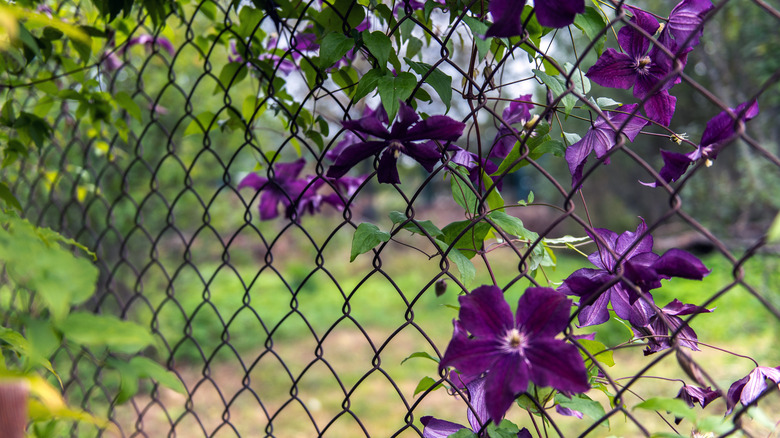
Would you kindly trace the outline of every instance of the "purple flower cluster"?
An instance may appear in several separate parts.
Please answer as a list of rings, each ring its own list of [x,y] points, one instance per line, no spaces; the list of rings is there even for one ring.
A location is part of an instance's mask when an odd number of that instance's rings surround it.
[[[650,344],[650,353],[671,346],[660,338],[668,338],[668,327],[677,328],[683,323],[678,316],[709,311],[696,306],[684,305],[675,300],[659,315],[653,308],[651,290],[661,287],[661,280],[674,277],[700,280],[710,272],[699,259],[687,252],[679,249],[671,249],[660,256],[652,252],[653,238],[647,231],[647,227],[643,219],[634,233],[627,231],[619,235],[611,230],[596,228],[591,236],[597,245],[597,251],[587,257],[599,269],[583,268],[570,275],[557,290],[563,293],[580,297],[578,320],[581,326],[589,326],[604,323],[609,319],[608,307],[610,303],[617,316],[632,323],[638,332],[655,340],[656,344]],[[695,349],[696,334],[687,327],[677,337],[681,344]]]
[[[244,177],[238,186],[238,190],[247,187],[262,193],[258,207],[261,220],[269,220],[275,218],[279,215],[279,204],[283,207],[285,217],[290,218],[306,213],[312,214],[320,211],[323,205],[329,205],[341,211],[345,205],[345,200],[349,200],[366,178],[356,178],[346,177],[334,179],[310,175],[299,179],[299,175],[306,163],[305,159],[301,158],[293,162],[274,164],[271,178],[265,178],[254,172]],[[328,183],[335,191],[328,194],[323,194],[318,190]]]

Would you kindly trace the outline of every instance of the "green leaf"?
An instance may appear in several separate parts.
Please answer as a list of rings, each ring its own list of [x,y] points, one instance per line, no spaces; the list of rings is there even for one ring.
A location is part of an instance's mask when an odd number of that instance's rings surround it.
[[[390,54],[393,49],[391,40],[386,34],[380,31],[368,32],[370,31],[363,31],[363,40],[370,53],[377,59],[379,68],[385,68],[387,64]]]
[[[442,251],[446,252],[449,248],[449,252],[447,253],[448,259],[452,261],[456,266],[460,274],[460,279],[464,286],[468,286],[473,281],[476,276],[476,269],[471,261],[457,249],[438,239],[435,241]]]
[[[471,29],[474,42],[477,48],[480,59],[484,59],[489,51],[492,39],[492,38],[483,39],[488,29],[488,25],[476,18],[469,16],[463,17],[463,22]]]
[[[603,343],[597,341],[585,339],[581,339],[576,341],[591,354],[599,362],[611,367],[615,365],[615,362],[613,358],[613,351],[608,349]],[[584,360],[589,360],[588,356],[581,352]]]
[[[121,91],[113,95],[114,102],[121,108],[125,110],[130,116],[134,118],[140,122],[142,122],[142,112],[140,107],[128,93],[123,91]]]
[[[22,211],[22,206],[18,200],[11,191],[9,187],[3,182],[0,182],[0,198],[9,206],[14,208],[20,212]]]
[[[79,345],[89,347],[109,347],[114,351],[129,353],[134,353],[154,344],[155,339],[148,329],[138,324],[120,319],[111,315],[98,315],[87,312],[73,312],[64,319],[58,326],[67,340]]]
[[[452,94],[452,78],[439,70],[434,68],[428,64],[413,61],[407,57],[404,59],[411,68],[418,74],[423,76],[430,71],[432,72],[425,78],[425,82],[429,84],[437,93],[448,110],[450,109]]]
[[[601,109],[613,107],[621,105],[621,103],[610,98],[604,97],[600,97],[596,99],[597,106],[598,105]]]
[[[424,235],[426,233],[431,236],[435,237],[443,235],[442,231],[429,220],[414,220],[404,225],[403,228],[413,233]],[[404,222],[409,218],[402,212],[396,211],[391,211],[389,216],[394,225]]]
[[[421,379],[414,391],[414,396],[420,393],[428,390],[429,388],[434,387],[432,390],[435,390],[443,386],[440,384],[436,385],[437,381],[430,377],[426,376]]]
[[[63,318],[68,312],[71,306],[82,303],[94,293],[98,272],[94,265],[87,260],[75,257],[72,253],[56,244],[47,241],[38,234],[42,231],[23,219],[9,217],[6,228],[0,226],[0,262],[4,262],[9,277],[15,285],[37,292],[37,298],[51,313],[50,317],[55,320]],[[24,252],[18,249],[24,247]]]
[[[332,66],[340,59],[345,56],[348,51],[353,48],[355,44],[354,40],[340,33],[333,32],[326,35],[323,39],[320,49],[320,58],[319,65],[322,70],[326,69]]]
[[[523,147],[523,142],[516,142],[511,151],[499,166],[499,168],[493,175],[499,175],[512,173],[529,164],[526,158],[518,162],[527,146],[528,153],[528,157],[532,159],[537,159],[546,153],[552,152],[556,154],[556,148],[563,147],[556,144],[545,145],[541,147],[545,143],[551,140],[549,134],[550,126],[546,123],[540,123],[536,128],[534,132],[535,136],[529,136],[525,133],[521,133],[521,139],[525,139],[525,147]]]
[[[516,425],[511,424],[504,428],[503,421],[501,426],[497,426],[492,423],[487,426],[486,430],[488,438],[517,438],[519,430]]]
[[[478,438],[478,437],[474,432],[469,429],[464,427],[464,428],[449,436],[448,438]]]
[[[186,394],[186,390],[183,384],[176,374],[149,358],[140,356],[136,356],[130,360],[129,365],[135,372],[138,377],[145,378],[149,378],[166,387],[182,394]]]
[[[361,99],[373,91],[377,88],[377,84],[379,80],[384,74],[381,68],[376,68],[371,70],[370,70],[360,79],[354,96],[354,100],[357,101]]]
[[[538,238],[538,234],[530,231],[525,228],[521,219],[510,215],[502,211],[491,211],[487,217],[508,234],[517,236],[524,240],[534,241]]]
[[[443,241],[462,252],[468,259],[472,258],[476,255],[476,251],[482,249],[484,239],[491,229],[491,225],[484,221],[475,223],[469,219],[462,221],[457,221],[449,224],[441,230],[444,234]],[[462,233],[464,234],[459,238],[457,237]]]
[[[210,111],[205,111],[198,114],[194,120],[189,124],[185,130],[183,135],[186,136],[196,134],[205,134],[209,132],[213,128],[215,124],[211,124],[214,118],[214,113]]]
[[[477,195],[468,182],[469,180],[468,175],[462,167],[458,166],[457,171],[463,178],[451,174],[451,188],[452,196],[456,203],[464,209],[468,214],[476,215],[479,202]]]
[[[219,81],[226,91],[227,90],[241,81],[247,76],[248,70],[245,63],[235,62],[231,62],[224,65],[219,75]],[[215,85],[214,94],[220,93],[222,89],[219,85]]]
[[[369,251],[381,243],[389,241],[391,236],[388,232],[382,231],[375,225],[368,223],[361,223],[357,228],[353,237],[351,251],[350,262],[354,261],[357,256]]]
[[[573,24],[579,29],[592,41],[598,38],[599,39],[594,46],[598,56],[601,56],[607,37],[607,32],[600,36],[600,32],[609,24],[604,19],[604,17],[594,8],[589,6],[585,8],[585,12],[576,16]]]
[[[381,100],[388,115],[389,120],[393,120],[400,106],[400,101],[403,101],[410,97],[417,84],[417,79],[412,73],[406,72],[402,72],[395,77],[388,75],[381,77],[378,81],[378,89]]]
[[[771,224],[767,233],[767,242],[771,244],[780,241],[780,212],[775,217]]]
[[[579,243],[588,241],[592,240],[588,236],[578,237],[571,236],[567,235],[559,238],[544,238],[543,241],[548,244],[554,245],[569,244]]]
[[[556,403],[562,406],[582,413],[595,420],[600,420],[605,417],[606,413],[602,405],[598,402],[593,400],[585,394],[576,394],[571,399],[562,394],[556,394],[554,399]],[[609,428],[609,420],[607,418],[598,425]]]
[[[433,356],[426,352],[415,352],[400,362],[402,364],[408,360],[414,358],[422,358],[429,359],[437,363],[439,363],[439,359]]]
[[[662,412],[668,412],[679,418],[684,418],[694,422],[697,417],[696,413],[681,399],[663,398],[655,397],[657,398],[651,398],[633,407],[633,409],[641,409]]]
[[[336,0],[329,2],[324,2],[322,11],[318,12],[310,7],[307,11],[309,15],[327,31],[332,32],[342,32],[345,20],[348,28],[354,28],[360,25],[366,16],[365,9],[353,0]],[[296,19],[301,14],[295,14]]]

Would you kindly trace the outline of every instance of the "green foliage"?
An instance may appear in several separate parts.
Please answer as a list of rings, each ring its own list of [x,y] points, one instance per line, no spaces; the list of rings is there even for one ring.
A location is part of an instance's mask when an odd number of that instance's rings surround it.
[[[391,237],[390,233],[381,230],[375,225],[368,223],[362,223],[356,228],[353,238],[350,258],[350,262],[353,262],[358,255],[368,252],[381,243],[389,241]]]

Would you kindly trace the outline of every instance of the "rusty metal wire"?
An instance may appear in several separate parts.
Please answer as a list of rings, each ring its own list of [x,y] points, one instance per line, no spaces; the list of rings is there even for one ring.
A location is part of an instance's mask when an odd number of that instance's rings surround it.
[[[430,235],[414,242],[396,229],[392,240],[347,267],[349,240],[360,222],[384,220],[385,210],[402,210],[412,222],[432,218],[440,225],[464,217],[443,200],[442,176],[453,167],[448,161],[429,175],[409,173],[402,185],[377,188],[374,174],[347,201],[343,212],[325,211],[319,216],[260,221],[255,210],[260,195],[238,190],[238,183],[259,161],[266,176],[275,154],[289,160],[300,154],[308,158],[316,181],[328,170],[324,155],[347,135],[338,122],[358,117],[363,105],[350,100],[339,84],[322,80],[310,88],[299,71],[284,74],[281,62],[269,71],[238,35],[239,13],[224,3],[201,0],[182,9],[183,17],[169,16],[175,47],[171,54],[159,43],[127,48],[111,45],[87,71],[110,93],[127,92],[144,112],[141,121],[126,117],[126,138],[110,129],[88,134],[90,122],[75,116],[70,102],[61,104],[51,140],[13,186],[28,219],[71,236],[97,253],[100,276],[97,295],[85,306],[94,312],[110,313],[149,325],[160,342],[156,356],[186,384],[186,395],[150,383],[126,404],[115,404],[118,377],[84,353],[61,348],[52,362],[69,366],[64,395],[89,410],[108,416],[122,437],[195,436],[422,436],[420,416],[463,410],[453,396],[429,389],[417,395],[400,361],[415,350],[441,356],[451,327],[432,326],[425,313],[443,311],[430,289],[443,278],[452,289],[469,290]],[[532,159],[527,150],[520,158],[531,164],[518,176],[503,178],[518,200],[531,187],[546,205],[513,209],[541,237],[534,242],[520,242],[507,235],[492,249],[513,262],[496,265],[506,291],[519,282],[541,283],[530,271],[528,257],[543,238],[602,227],[600,215],[612,214],[608,198],[646,219],[651,233],[691,237],[690,246],[703,245],[731,269],[731,280],[698,305],[710,307],[724,296],[746,293],[766,310],[767,325],[780,322],[779,297],[763,279],[748,276],[746,266],[759,254],[770,252],[765,232],[777,206],[756,194],[741,215],[712,215],[713,206],[744,193],[711,174],[722,171],[732,183],[748,163],[761,167],[746,177],[775,197],[780,165],[770,117],[739,127],[739,139],[713,170],[700,164],[678,183],[644,191],[624,187],[658,177],[659,150],[675,132],[656,129],[631,145],[622,140],[605,156],[586,165],[582,192],[572,190],[563,160]],[[478,59],[477,50],[453,51],[456,41],[472,35],[464,22],[450,27],[448,33],[426,27],[408,2],[400,2],[397,25],[388,34],[405,30],[430,37],[434,50],[424,52],[424,61],[453,76],[453,115],[471,126],[459,145],[485,154],[498,127],[507,126],[500,110],[523,89],[543,89],[531,72],[509,68],[531,51],[584,68],[596,60],[595,43],[577,41],[573,57],[567,47],[538,47],[523,37],[499,59]],[[760,0],[723,0],[706,16],[702,53],[693,52],[678,86],[699,109],[678,109],[679,124],[700,130],[710,117],[747,99],[758,98],[765,113],[777,115],[779,68],[767,60],[769,71],[754,75],[733,65],[757,61],[747,55],[724,64],[715,59],[729,22],[741,8],[761,16],[766,30],[780,23],[778,8]],[[724,380],[707,363],[676,347],[647,358],[629,380],[617,380],[609,368],[602,369],[605,383],[618,400],[603,419],[626,418],[626,434],[650,436],[643,418],[627,404],[650,369],[675,360],[703,383],[725,392]],[[579,98],[577,105],[601,115],[601,109],[575,88],[577,69],[561,67],[569,88],[534,111],[542,120],[563,123],[562,101],[568,94]],[[291,48],[300,25],[289,19],[278,28],[279,57],[298,66],[313,62],[311,53]],[[40,72],[29,72],[30,82],[7,89],[23,105],[33,106],[46,94],[31,83]],[[249,63],[247,78],[219,76],[231,56],[231,40]],[[331,130],[321,149],[307,130],[313,123],[303,111],[321,114]],[[550,426],[561,433],[598,433],[598,419],[579,430],[543,410]],[[279,76],[296,88],[297,108],[280,96]],[[164,36],[140,19],[128,36]],[[377,325],[372,299],[387,307],[382,318],[395,321],[393,327]],[[615,29],[630,24],[620,2],[613,1]],[[51,68],[52,82],[61,86],[71,74],[62,64]],[[449,384],[432,363],[411,368]],[[267,15],[254,27],[257,35],[277,32]],[[488,191],[462,179],[475,193],[486,212]],[[610,218],[610,226],[630,228],[635,219]],[[400,280],[411,269],[419,269],[413,286]],[[736,73],[732,83],[719,84],[712,77]],[[78,424],[71,429],[72,437],[92,432]],[[36,168],[59,170],[56,176],[37,173]],[[432,92],[422,77],[415,90]],[[614,47],[613,29],[601,31]],[[628,94],[614,93],[613,98],[633,102]],[[119,65],[108,67],[108,56],[119,59]],[[61,7],[78,8],[78,2],[62,2]],[[516,139],[524,144],[528,137],[519,132]],[[303,9],[320,7],[311,1]]]

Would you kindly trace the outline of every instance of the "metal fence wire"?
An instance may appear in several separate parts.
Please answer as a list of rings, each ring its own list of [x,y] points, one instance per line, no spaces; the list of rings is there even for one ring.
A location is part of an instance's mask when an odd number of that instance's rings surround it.
[[[144,353],[166,365],[186,386],[184,395],[145,380],[129,402],[117,403],[120,375],[84,352],[61,347],[51,361],[71,370],[61,377],[69,401],[108,418],[115,427],[101,431],[75,424],[71,436],[286,437],[423,436],[422,415],[459,420],[467,407],[449,388],[417,390],[423,376],[450,387],[454,378],[439,374],[436,362],[408,355],[418,351],[440,359],[451,336],[458,294],[495,279],[512,303],[527,285],[561,280],[579,266],[572,249],[555,249],[560,268],[532,272],[529,254],[546,238],[583,235],[597,227],[633,231],[641,215],[656,238],[656,251],[678,246],[702,255],[718,281],[698,283],[695,304],[716,309],[712,315],[694,315],[685,321],[719,320],[720,339],[772,339],[780,325],[776,252],[766,234],[778,206],[778,78],[778,4],[760,0],[718,0],[703,19],[701,45],[675,67],[682,82],[673,89],[679,105],[670,130],[650,127],[632,143],[622,139],[604,156],[584,165],[582,190],[573,189],[564,158],[523,152],[526,167],[502,179],[506,204],[539,238],[530,242],[495,234],[473,260],[490,259],[492,271],[479,266],[476,280],[469,285],[431,236],[413,235],[396,226],[391,240],[349,262],[351,241],[357,225],[368,221],[390,231],[390,210],[415,221],[430,220],[439,227],[465,218],[443,177],[455,165],[448,159],[430,174],[399,160],[402,184],[377,184],[378,157],[360,164],[368,179],[339,194],[338,209],[325,204],[302,209],[276,164],[305,157],[309,185],[329,185],[327,153],[352,134],[340,124],[398,96],[353,99],[359,83],[381,56],[362,46],[324,74],[316,69],[324,55],[306,37],[313,16],[340,22],[338,34],[351,38],[368,26],[404,43],[396,57],[436,67],[433,73],[411,70],[418,82],[412,92],[422,113],[447,114],[469,126],[456,145],[483,155],[501,129],[512,126],[501,113],[519,95],[531,94],[537,119],[585,134],[602,104],[589,96],[606,96],[623,103],[638,103],[630,91],[583,85],[583,73],[606,47],[617,47],[616,34],[633,15],[618,1],[593,2],[608,14],[608,27],[582,32],[577,26],[555,30],[536,44],[530,36],[504,40],[507,47],[496,55],[480,36],[486,30],[472,12],[450,22],[446,3],[336,1],[280,2],[279,6],[300,11],[299,19],[281,18],[257,6],[265,2],[185,1],[157,27],[144,15],[121,19],[86,69],[64,56],[4,82],[2,89],[26,111],[47,114],[52,136],[35,156],[28,158],[12,189],[23,204],[26,218],[72,237],[95,251],[100,272],[97,294],[84,306],[95,313],[114,314],[149,326],[160,345]],[[691,433],[691,424],[676,426],[665,412],[648,414],[631,408],[642,394],[670,397],[650,376],[685,379],[693,372],[725,394],[729,384],[749,371],[751,364],[708,347],[697,353],[677,346],[647,357],[638,341],[614,352],[631,371],[603,368],[604,382],[622,404],[604,404],[603,418],[569,418],[552,412],[517,420],[543,434],[648,436],[662,422],[667,432]],[[737,136],[714,163],[701,161],[678,182],[651,189],[637,183],[653,181],[662,163],[658,149],[674,149],[674,140],[699,137],[708,119],[753,98],[761,103],[761,116],[737,126]],[[126,96],[121,117],[100,124],[70,99],[42,111],[48,97],[93,80],[105,94]],[[780,358],[775,347],[757,340],[755,345],[725,345],[776,367]],[[718,432],[762,436],[760,421],[739,409],[734,427]],[[56,16],[93,14],[91,5],[73,0],[49,5]],[[559,90],[552,89],[531,69],[550,71],[554,59],[562,70]],[[264,217],[257,207],[270,192],[288,209]],[[238,187],[252,171],[272,182],[261,191]],[[780,406],[776,390],[758,404],[775,422]],[[450,76],[451,109],[442,104],[438,74]],[[469,185],[481,206],[491,203],[484,186]],[[632,336],[615,322],[612,346]],[[646,6],[669,12],[675,3],[649,1]],[[511,144],[530,140],[510,130]],[[724,404],[706,411],[722,416]],[[25,303],[14,301],[6,316]],[[486,6],[472,0],[472,11]]]

